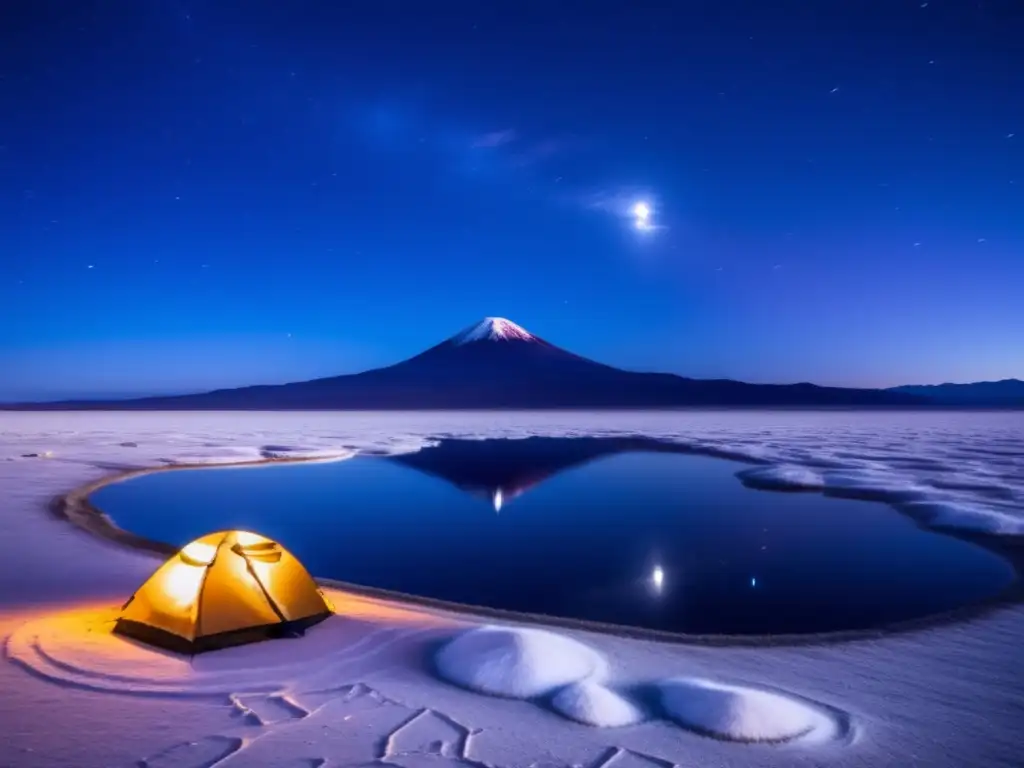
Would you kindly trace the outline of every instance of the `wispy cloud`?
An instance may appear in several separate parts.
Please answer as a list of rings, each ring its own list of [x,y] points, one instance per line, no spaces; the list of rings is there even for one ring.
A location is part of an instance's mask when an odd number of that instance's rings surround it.
[[[532,193],[560,199],[567,193],[562,174],[573,168],[574,157],[592,148],[593,139],[573,134],[532,133],[522,127],[509,125],[487,130],[450,120],[413,96],[399,96],[351,105],[352,125],[358,138],[374,149],[415,153],[424,159],[431,158],[460,175],[480,181],[528,184]],[[409,169],[422,170],[429,166],[408,165]]]
[[[512,127],[500,130],[486,133],[479,136],[473,141],[472,146],[475,148],[497,148],[511,143],[515,141],[517,137],[517,132]]]
[[[644,200],[649,205],[653,205],[652,196],[643,189],[626,187],[622,188],[609,188],[592,191],[583,195],[580,200],[584,208],[616,215],[629,217],[633,215],[633,208],[639,200]]]
[[[565,150],[568,146],[564,140],[553,138],[549,138],[538,141],[511,157],[512,164],[521,167],[535,165]]]

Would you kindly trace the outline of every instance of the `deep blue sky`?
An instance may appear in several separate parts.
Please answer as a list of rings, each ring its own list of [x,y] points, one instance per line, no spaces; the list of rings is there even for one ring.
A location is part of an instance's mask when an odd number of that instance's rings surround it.
[[[1024,5],[1017,0],[688,0],[684,2],[356,2],[295,0],[5,0],[0,11],[0,399],[172,392],[355,372],[410,356],[486,315],[501,315],[572,351],[620,366],[758,381],[877,385],[1024,377]],[[637,232],[622,207],[642,198],[654,204],[654,231]]]

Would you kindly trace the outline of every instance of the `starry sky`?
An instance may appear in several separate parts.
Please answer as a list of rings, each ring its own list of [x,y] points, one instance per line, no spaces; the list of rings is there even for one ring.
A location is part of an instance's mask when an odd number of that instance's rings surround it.
[[[688,0],[684,2],[344,2],[340,0],[5,0],[0,28],[0,399],[159,394],[298,380],[363,370],[408,357],[488,315],[503,316],[572,351],[622,367],[747,380],[873,386],[1024,377],[1024,5],[1017,0]],[[632,207],[642,200],[652,211],[640,228]]]

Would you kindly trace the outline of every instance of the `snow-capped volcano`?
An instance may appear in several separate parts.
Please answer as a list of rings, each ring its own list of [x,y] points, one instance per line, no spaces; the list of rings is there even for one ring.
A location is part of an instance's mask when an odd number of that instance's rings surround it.
[[[536,337],[517,324],[507,319],[499,317],[487,317],[479,322],[465,329],[449,339],[456,346],[478,341],[507,341],[511,340],[528,341],[538,341]]]
[[[924,403],[923,399],[907,393],[819,387],[808,384],[786,385],[757,385],[727,380],[695,380],[667,374],[626,371],[578,355],[553,344],[505,318],[488,317],[413,357],[389,366],[358,373],[276,385],[260,385],[195,394],[119,401],[85,401],[13,406],[52,409],[219,409],[223,410],[348,409],[357,410],[396,409],[611,408],[668,408],[684,406],[909,405]],[[503,497],[508,499],[509,485],[501,484]]]

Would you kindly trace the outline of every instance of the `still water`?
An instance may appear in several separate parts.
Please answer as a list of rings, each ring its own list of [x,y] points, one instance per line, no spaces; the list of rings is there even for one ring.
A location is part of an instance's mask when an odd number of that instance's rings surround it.
[[[871,627],[939,612],[991,596],[1015,580],[1010,564],[980,547],[920,528],[886,505],[805,494],[761,492],[744,488],[733,475],[744,465],[701,456],[604,449],[598,441],[526,441],[452,442],[403,458],[364,457],[342,462],[159,473],[108,486],[91,498],[125,530],[179,546],[205,533],[224,528],[246,528],[277,539],[303,560],[313,575],[456,602],[681,632],[741,634],[804,633]]]

